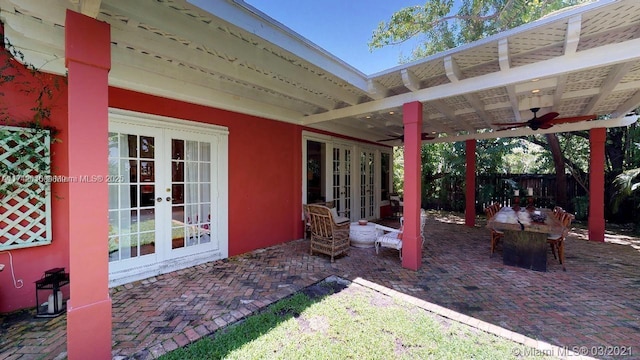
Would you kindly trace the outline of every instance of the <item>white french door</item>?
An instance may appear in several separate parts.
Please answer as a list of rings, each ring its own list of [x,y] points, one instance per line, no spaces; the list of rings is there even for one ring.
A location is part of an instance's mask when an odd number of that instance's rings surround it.
[[[351,218],[352,208],[352,147],[344,145],[336,145],[333,147],[332,166],[332,194],[338,212],[343,216]]]
[[[360,151],[359,163],[360,167],[360,179],[359,183],[360,187],[359,196],[359,201],[360,207],[359,215],[361,219],[373,219],[376,217],[375,184],[375,151],[364,149]]]
[[[226,227],[226,212],[219,209],[227,203],[220,202],[219,195],[221,177],[226,177],[226,164],[220,164],[221,137],[202,131],[197,132],[183,129],[136,125],[131,123],[111,121],[109,131],[109,255],[110,273],[113,277],[120,273],[129,278],[142,278],[162,272],[193,265],[188,261],[188,257],[210,255],[209,261],[227,256],[226,231],[220,227]],[[226,147],[226,136],[222,140]]]

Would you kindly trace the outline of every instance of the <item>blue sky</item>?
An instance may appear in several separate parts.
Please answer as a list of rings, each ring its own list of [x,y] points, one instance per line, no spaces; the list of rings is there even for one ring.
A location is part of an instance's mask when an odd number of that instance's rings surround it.
[[[403,8],[418,5],[424,5],[428,0],[244,0],[244,2],[252,6],[364,73],[370,75],[393,67],[399,64],[402,57],[408,57],[421,39],[411,39],[404,43],[370,51],[367,44],[370,40],[373,32],[381,21],[388,21],[393,13]],[[211,9],[207,0],[187,0],[192,3],[215,14],[215,9]],[[454,12],[460,6],[461,0],[454,0]]]
[[[366,74],[372,74],[398,65],[401,54],[407,57],[415,45],[415,41],[395,46],[387,47],[370,52],[367,44],[379,22],[388,20],[394,12],[404,7],[415,5],[423,5],[426,0],[319,0],[315,1],[305,0],[244,0],[249,4],[263,12],[352,66]]]

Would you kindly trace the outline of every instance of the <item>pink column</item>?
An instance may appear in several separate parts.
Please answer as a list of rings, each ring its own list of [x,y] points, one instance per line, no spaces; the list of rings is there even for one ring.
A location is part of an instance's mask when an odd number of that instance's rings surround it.
[[[465,225],[471,227],[475,227],[475,205],[476,167],[476,139],[466,140],[466,192],[465,221]]]
[[[590,142],[590,164],[589,187],[589,205],[588,228],[589,240],[603,242],[605,230],[604,205],[604,178],[605,156],[606,128],[595,128],[590,130],[589,136]]]
[[[404,219],[403,246],[402,252],[403,256],[402,261],[402,267],[417,271],[421,267],[422,247],[422,240],[420,232],[421,183],[421,152],[422,112],[422,103],[416,102],[407,103],[403,105],[404,141],[404,205],[403,215]]]
[[[67,328],[67,347],[69,359],[111,359],[111,301],[108,288],[108,249],[107,245],[108,227],[108,188],[106,184],[108,145],[108,74],[110,67],[110,28],[108,24],[67,9],[65,25],[65,54],[68,73],[68,139],[69,179],[91,179],[91,182],[70,182],[68,198],[69,204],[69,229],[70,299],[68,303]]]

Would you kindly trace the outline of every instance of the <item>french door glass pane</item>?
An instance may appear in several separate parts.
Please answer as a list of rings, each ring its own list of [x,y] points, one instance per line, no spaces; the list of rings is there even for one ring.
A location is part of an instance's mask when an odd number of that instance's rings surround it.
[[[172,241],[172,249],[175,249],[197,245],[211,241],[209,233],[211,208],[211,187],[210,183],[211,175],[211,148],[210,143],[187,140],[172,139],[172,144],[184,146],[184,158],[174,160],[174,164],[180,164],[185,171],[172,176],[173,201],[172,203],[174,215],[172,221],[173,237],[182,236],[182,241]],[[175,192],[178,188],[183,192],[183,196],[177,198]]]
[[[109,172],[111,181],[108,186],[109,192],[109,236],[108,241],[109,261],[118,261],[155,253],[155,154],[155,138],[150,136],[142,136],[130,134],[109,133]]]

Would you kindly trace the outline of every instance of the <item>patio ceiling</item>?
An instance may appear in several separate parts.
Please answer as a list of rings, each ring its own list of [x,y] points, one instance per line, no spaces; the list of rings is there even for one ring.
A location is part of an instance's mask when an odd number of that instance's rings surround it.
[[[0,0],[1,17],[7,38],[25,53],[27,61],[49,72],[64,74],[64,15],[67,7],[111,24],[112,66],[109,81],[114,86],[302,125],[375,142],[402,133],[402,104],[414,101],[423,102],[424,131],[440,134],[442,141],[530,134],[533,130],[500,131],[496,123],[528,121],[532,116],[530,108],[540,106],[539,116],[554,110],[564,117],[595,114],[610,115],[613,120],[601,120],[556,126],[547,131],[568,131],[593,127],[622,125],[635,121],[636,117],[620,119],[640,104],[640,3],[636,0],[605,0],[563,11],[533,23],[427,58],[367,76],[242,1],[210,0],[213,15],[183,0],[49,0],[44,7],[40,0]]]

